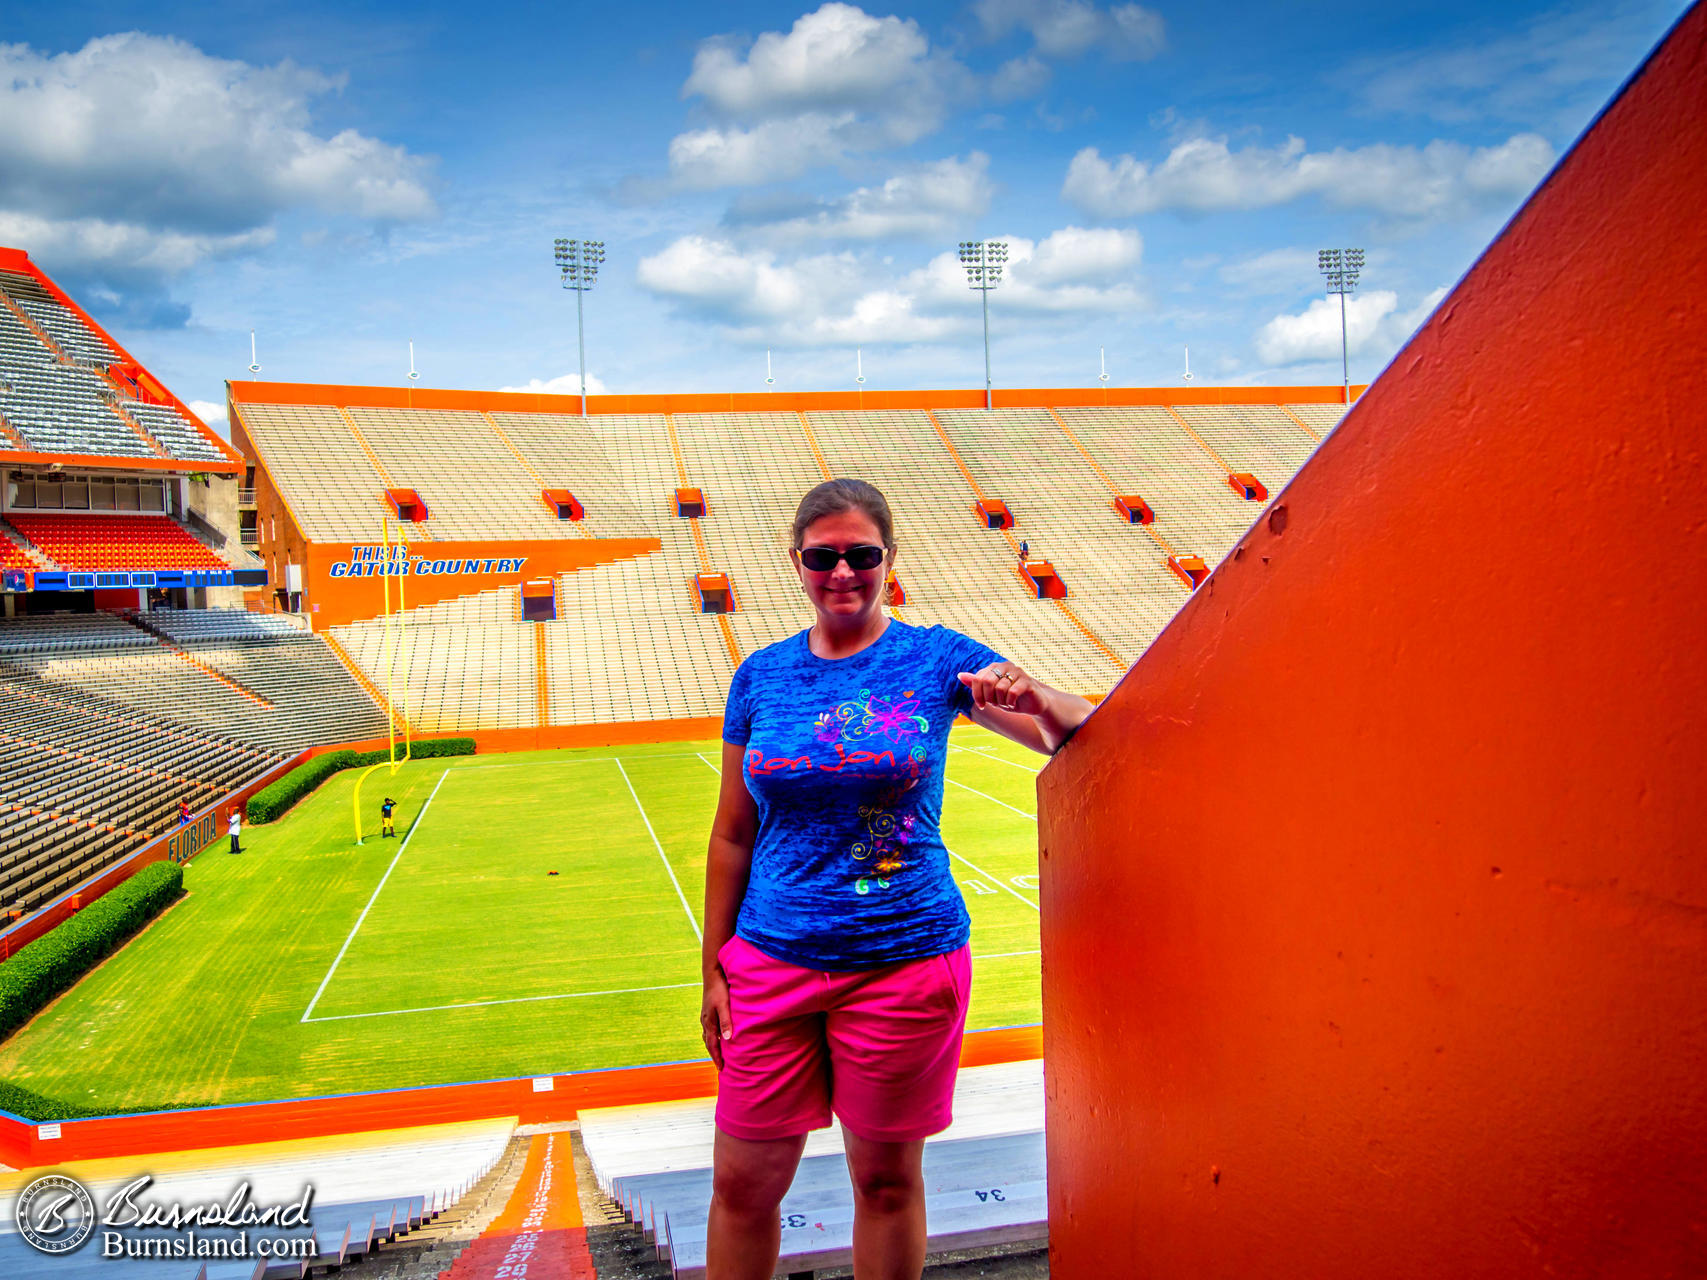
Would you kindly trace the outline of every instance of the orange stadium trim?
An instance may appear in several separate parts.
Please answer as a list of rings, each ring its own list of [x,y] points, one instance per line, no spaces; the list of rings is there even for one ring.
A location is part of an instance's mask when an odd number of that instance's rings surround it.
[[[38,1124],[0,1111],[0,1161],[20,1169],[107,1157],[199,1149],[511,1116],[524,1124],[563,1123],[577,1118],[583,1109],[711,1097],[716,1093],[716,1072],[709,1060],[355,1094],[97,1118],[59,1122],[59,1138],[43,1138]],[[966,1067],[1033,1060],[1042,1056],[1042,1030],[1039,1025],[968,1032],[961,1047],[961,1064]],[[550,1079],[550,1089],[537,1088],[536,1079]]]
[[[417,608],[500,587],[518,587],[524,579],[557,575],[652,554],[663,545],[656,537],[631,538],[514,540],[440,540],[419,543],[417,548],[404,543],[407,559],[385,562],[382,544],[311,542],[306,547],[305,591],[316,630],[377,617],[383,610],[376,575],[389,567],[394,573],[407,567],[407,591],[410,608]],[[413,538],[416,526],[407,526],[405,534]]]
[[[589,396],[588,416],[613,414],[756,413],[831,411],[920,411],[936,409],[983,409],[983,391],[928,390],[906,391],[620,395]],[[431,409],[480,412],[493,411],[580,415],[580,397],[534,393],[250,381],[228,381],[227,388],[235,403]],[[1111,406],[1336,404],[1343,402],[1342,386],[1118,388],[1105,392],[1089,388],[1015,389],[993,393],[997,408],[1103,405]],[[1354,400],[1365,388],[1354,383]]]

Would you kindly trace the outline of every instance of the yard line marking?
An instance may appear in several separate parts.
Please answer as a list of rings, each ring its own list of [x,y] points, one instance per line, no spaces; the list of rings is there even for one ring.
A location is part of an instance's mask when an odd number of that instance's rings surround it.
[[[699,759],[703,761],[721,778],[721,770],[703,753],[696,753]]]
[[[1020,809],[985,793],[958,782],[950,778],[944,778],[947,782],[972,793],[1021,815],[1034,822],[1038,821],[1036,815]]]
[[[1016,768],[1036,776],[1040,771],[1007,759],[988,751],[951,745],[950,749],[970,754],[977,754],[984,758]]]
[[[516,997],[350,1014],[324,1016],[307,1020],[314,1022],[357,1019],[425,1012],[465,1009],[517,1003],[549,1001],[607,996],[617,996],[703,986],[700,981],[594,991],[561,993],[523,997]],[[1040,948],[999,953],[975,954],[970,958],[975,961],[1041,955]]]
[[[623,765],[622,761],[619,757],[615,762],[635,802],[644,823],[682,904],[696,937],[703,943],[703,934],[674,872],[641,802]]]
[[[692,757],[700,753],[682,751],[653,753],[640,756],[621,757],[617,756],[582,757],[564,759],[535,760],[526,762],[478,764],[460,766],[460,770],[533,768],[543,766],[556,766],[619,761],[640,762],[659,759],[682,759]]]
[[[473,1008],[513,1003],[546,1001],[603,996],[614,996],[702,986],[702,981],[689,982],[597,991],[563,993],[524,997],[517,997],[390,1010],[327,1016],[311,1019],[315,1022],[379,1017],[413,1013]]]
[[[1023,903],[1034,910],[1039,910],[1038,905],[1021,895],[1004,880],[989,873],[978,867],[968,859],[948,848],[944,850],[952,857],[966,864],[979,874],[997,885],[1017,898]]]
[[[344,942],[327,973],[320,984],[300,1021],[306,1023],[343,958],[396,865],[403,855],[412,839],[414,830],[418,829],[439,789],[451,770],[448,765],[401,842],[392,860]]]

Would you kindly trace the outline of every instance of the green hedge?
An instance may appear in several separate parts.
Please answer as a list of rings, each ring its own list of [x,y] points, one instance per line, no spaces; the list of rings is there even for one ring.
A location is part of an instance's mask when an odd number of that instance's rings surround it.
[[[382,763],[390,758],[389,749],[364,752],[340,750],[316,757],[259,791],[249,800],[246,812],[251,823],[267,823],[275,820],[316,789],[331,776],[346,769]],[[421,759],[475,754],[475,741],[471,738],[443,738],[413,741],[410,758]]]
[[[9,1035],[98,964],[183,893],[183,866],[168,861],[151,864],[0,964],[0,1040]]]

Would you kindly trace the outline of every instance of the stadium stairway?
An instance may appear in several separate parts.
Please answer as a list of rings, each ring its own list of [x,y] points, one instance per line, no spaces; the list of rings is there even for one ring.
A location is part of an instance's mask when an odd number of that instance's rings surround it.
[[[955,1254],[998,1255],[980,1273],[1010,1275],[1046,1274],[1036,1252],[1048,1241],[1044,1172],[1042,1063],[1033,1061],[964,1069],[956,1088],[955,1125],[925,1144],[928,1257],[953,1267]],[[706,1215],[711,1192],[712,1101],[702,1100],[586,1111],[580,1119],[589,1165],[600,1191],[635,1240],[634,1252],[657,1266],[638,1274],[694,1280],[704,1276]],[[795,1276],[822,1273],[851,1264],[852,1195],[838,1124],[810,1135],[804,1158],[784,1204],[781,1269]]]
[[[559,1130],[517,1139],[527,1144],[525,1162],[498,1214],[486,1220],[482,1231],[441,1275],[443,1280],[499,1280],[503,1277],[525,1275],[531,1280],[596,1280],[597,1273],[590,1254],[579,1206],[573,1138],[568,1130]]]

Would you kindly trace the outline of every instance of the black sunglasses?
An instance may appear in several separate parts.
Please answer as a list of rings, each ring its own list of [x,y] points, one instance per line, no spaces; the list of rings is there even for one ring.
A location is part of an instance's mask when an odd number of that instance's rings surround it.
[[[834,570],[838,562],[845,559],[850,568],[855,571],[868,571],[875,568],[883,562],[887,551],[881,546],[862,544],[841,551],[825,546],[813,546],[798,549],[796,553],[805,569],[815,572],[828,572]]]

